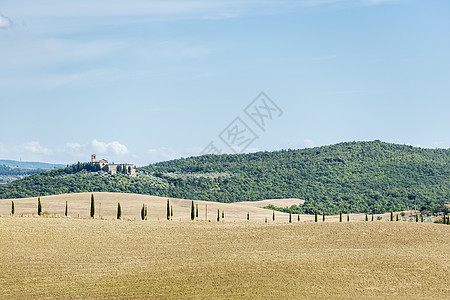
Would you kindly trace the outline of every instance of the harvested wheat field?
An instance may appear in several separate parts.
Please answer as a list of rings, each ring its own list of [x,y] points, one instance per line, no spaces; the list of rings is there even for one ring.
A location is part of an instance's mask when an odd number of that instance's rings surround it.
[[[447,298],[450,292],[449,272],[450,226],[433,224],[398,222],[376,222],[272,224],[244,222],[165,221],[126,221],[71,218],[22,217],[0,217],[0,296],[4,299],[55,298],[97,299],[101,298],[154,299],[390,299],[426,299]]]

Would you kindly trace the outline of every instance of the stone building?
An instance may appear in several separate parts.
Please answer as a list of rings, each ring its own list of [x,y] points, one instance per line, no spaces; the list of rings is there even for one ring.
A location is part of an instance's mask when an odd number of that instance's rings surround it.
[[[120,174],[121,173],[127,174],[132,176],[136,176],[136,171],[134,166],[135,165],[126,163],[120,164],[109,163],[107,160],[103,159],[97,160],[96,155],[97,154],[92,154],[91,157],[91,163],[93,164],[97,164],[101,167],[100,168],[106,171],[110,174],[113,175],[118,173],[118,169]]]

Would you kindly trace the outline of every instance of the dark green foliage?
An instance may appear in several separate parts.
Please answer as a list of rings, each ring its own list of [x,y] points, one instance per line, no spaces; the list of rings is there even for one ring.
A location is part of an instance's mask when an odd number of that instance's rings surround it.
[[[315,214],[314,212],[315,216],[315,222],[318,222],[318,212],[316,208],[315,210]]]
[[[393,221],[393,212],[391,208],[390,215],[390,221]]]
[[[66,199],[65,210],[64,216],[65,215],[67,218],[68,214],[68,203]]]
[[[91,198],[90,211],[90,217],[93,218],[95,214],[95,207],[94,196],[95,195],[91,194]]]
[[[217,220],[219,223],[220,219],[220,211],[218,208],[217,213]]]
[[[146,219],[147,207],[145,205],[144,203],[141,209],[141,220],[145,220]]]
[[[342,212],[340,209],[339,214],[340,218],[339,216],[339,222],[342,222]]]
[[[323,218],[323,222],[325,222],[325,212],[324,210],[322,214]]]
[[[11,201],[11,215],[14,215],[15,213],[15,206],[14,201]]]
[[[441,205],[450,200],[450,150],[438,149],[423,149],[374,141],[376,142],[352,142],[322,147],[297,150],[287,150],[234,155],[207,155],[158,163],[138,169],[139,177],[131,177],[123,174],[109,175],[97,169],[96,165],[79,163],[63,169],[50,171],[30,176],[6,185],[0,185],[0,198],[5,199],[80,192],[126,192],[188,199],[211,200],[222,202],[229,202],[278,198],[298,198],[307,201],[301,207],[303,213],[313,214],[315,208],[336,215],[340,209],[344,212],[364,212],[375,209],[378,214],[391,210],[398,211],[411,209],[415,202],[419,207]],[[299,213],[295,208],[289,208],[294,213]]]
[[[194,201],[192,201],[191,204],[191,220],[194,220],[195,218],[195,208]]]
[[[42,213],[42,207],[40,197],[38,197],[38,201],[37,208],[39,217]]]
[[[247,215],[247,219],[249,222],[250,217],[250,213],[248,211]]]
[[[198,208],[198,204],[196,202],[196,210],[195,215],[197,219],[198,217],[198,212],[199,212]]]
[[[289,223],[292,223],[292,213],[293,212],[289,211]]]
[[[121,219],[121,215],[122,211],[121,213],[121,207],[120,203],[118,203],[117,210],[117,219]]]
[[[170,206],[169,199],[167,199],[167,205],[166,209],[167,215],[167,220],[170,220],[171,216],[171,211]]]

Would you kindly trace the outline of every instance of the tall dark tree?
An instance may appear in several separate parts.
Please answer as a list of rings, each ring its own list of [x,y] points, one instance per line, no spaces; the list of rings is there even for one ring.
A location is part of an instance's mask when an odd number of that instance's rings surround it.
[[[339,222],[342,222],[342,210],[339,211],[340,219],[339,217]]]
[[[250,217],[250,213],[248,211],[247,215],[247,219],[249,222]]]
[[[144,203],[141,209],[141,220],[145,220],[146,215],[145,217],[145,211],[146,207]]]
[[[220,211],[218,208],[217,213],[217,220],[219,223],[220,219]]]
[[[366,211],[365,220],[366,221],[368,221],[368,213]]]
[[[289,223],[292,223],[292,213],[290,209],[289,212]]]
[[[315,211],[315,222],[318,222],[318,212],[316,208]]]
[[[40,216],[42,213],[42,207],[40,197],[38,197],[38,215]]]
[[[347,213],[347,222],[351,221],[350,220],[349,213]]]
[[[91,194],[91,198],[90,211],[90,217],[93,218],[94,218],[95,212],[95,205],[94,196],[95,195]]]
[[[167,220],[170,220],[171,216],[170,203],[168,198],[167,200],[167,206],[166,210]]]
[[[14,201],[11,201],[11,215],[14,215],[15,213],[15,206]]]
[[[195,218],[195,209],[194,202],[192,199],[191,206],[191,220],[194,220]]]
[[[121,212],[122,214],[121,210],[121,206],[119,202],[118,201],[117,214],[117,219],[121,219]]]
[[[396,217],[396,221],[399,221],[399,216],[397,212]]]
[[[196,218],[198,218],[198,214],[199,212],[198,207],[198,203],[196,203],[196,210],[195,214]]]
[[[325,211],[323,211],[323,222],[325,222]]]
[[[297,219],[298,222],[300,222],[300,214],[296,215],[298,216]]]
[[[65,215],[67,218],[68,214],[68,203],[66,199],[65,210],[64,216]]]
[[[273,215],[272,218],[274,222],[275,220],[275,211],[273,209]]]
[[[222,211],[222,219],[224,219],[224,211]]]
[[[172,220],[172,218],[174,213],[173,212],[173,205],[171,205],[170,212],[170,216]]]
[[[390,213],[390,221],[393,221],[393,212],[391,208]]]

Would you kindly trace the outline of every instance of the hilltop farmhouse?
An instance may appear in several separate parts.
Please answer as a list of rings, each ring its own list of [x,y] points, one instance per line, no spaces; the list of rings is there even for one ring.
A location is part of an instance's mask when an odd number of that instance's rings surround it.
[[[119,164],[109,163],[107,160],[103,159],[98,160],[97,161],[96,154],[92,154],[91,157],[91,163],[94,165],[98,164],[99,165],[101,169],[106,171],[110,174],[113,175],[119,173],[127,174],[132,176],[136,176],[136,172],[135,168],[133,164],[123,163],[125,164]]]

